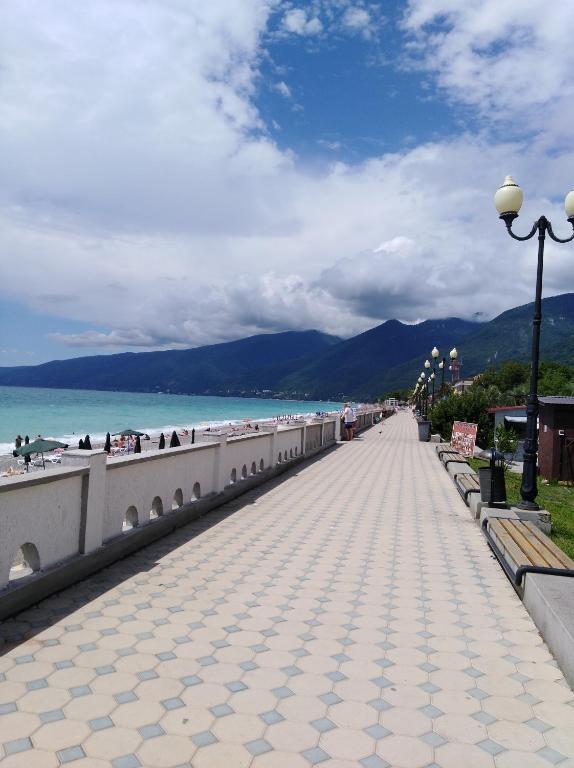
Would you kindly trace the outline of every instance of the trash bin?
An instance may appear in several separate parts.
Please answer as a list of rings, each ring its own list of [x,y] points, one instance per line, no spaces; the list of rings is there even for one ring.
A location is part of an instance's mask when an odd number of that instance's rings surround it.
[[[419,419],[418,422],[418,431],[419,441],[428,442],[430,439],[431,425],[431,421]]]
[[[481,501],[491,504],[506,504],[506,494],[504,468],[504,455],[494,449],[481,452],[480,457],[489,459],[489,466],[478,468]]]

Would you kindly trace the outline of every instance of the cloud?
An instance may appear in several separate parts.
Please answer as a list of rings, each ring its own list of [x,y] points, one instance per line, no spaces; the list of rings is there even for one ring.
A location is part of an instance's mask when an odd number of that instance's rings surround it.
[[[535,246],[511,242],[493,210],[492,195],[506,173],[513,172],[527,195],[517,227],[524,229],[543,212],[552,217],[557,231],[568,231],[560,201],[574,175],[574,149],[564,140],[573,109],[567,98],[571,56],[556,21],[538,20],[544,6],[537,0],[464,7],[443,0],[411,1],[403,22],[418,66],[430,72],[451,99],[463,101],[477,118],[476,126],[462,135],[378,155],[355,165],[337,162],[318,170],[274,143],[256,106],[261,61],[274,13],[284,18],[298,9],[262,0],[146,0],[85,0],[81,8],[51,0],[29,6],[16,0],[6,0],[0,38],[3,77],[0,83],[0,153],[3,159],[0,217],[3,240],[1,291],[37,311],[93,324],[93,332],[56,337],[63,344],[80,348],[148,349],[213,343],[260,332],[314,327],[347,336],[394,316],[410,322],[431,316],[493,314],[531,300],[535,275]],[[309,5],[309,12],[291,17],[295,39],[313,18],[322,18],[323,32],[340,28],[346,12],[373,6],[344,2]],[[569,247],[549,244],[544,284],[548,295],[574,289]],[[531,95],[520,68],[528,38],[535,44],[537,74],[527,62],[532,85],[554,76],[550,95]],[[566,27],[570,12],[565,3],[552,11]],[[498,31],[495,7],[511,44],[505,43]],[[509,34],[522,18],[518,36]],[[510,87],[515,66],[517,87]]]
[[[502,3],[497,0],[484,0],[479,3],[456,3],[451,0],[410,0],[404,21],[404,28],[414,36],[411,50],[424,68],[436,74],[439,84],[451,98],[480,110],[481,116],[513,132],[540,130],[550,130],[555,141],[569,137],[568,118],[572,113],[574,52],[570,33],[574,25],[574,5],[570,3],[555,3],[550,9],[544,0],[512,0]]]
[[[342,18],[342,22],[344,27],[354,32],[362,33],[364,36],[369,37],[371,33],[370,29],[372,20],[369,11],[362,7],[358,6],[350,6],[345,11]]]
[[[275,90],[279,93],[284,97],[288,99],[292,98],[291,90],[289,87],[284,81],[280,81],[274,86]]]
[[[314,15],[309,15],[305,10],[298,8],[290,10],[284,15],[282,25],[285,31],[299,35],[306,36],[318,35],[323,29],[323,25],[320,19]]]

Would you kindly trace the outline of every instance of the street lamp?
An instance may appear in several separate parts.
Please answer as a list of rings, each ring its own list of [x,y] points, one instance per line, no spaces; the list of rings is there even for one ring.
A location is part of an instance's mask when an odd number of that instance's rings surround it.
[[[529,240],[538,232],[538,253],[536,287],[532,328],[532,344],[530,384],[527,405],[527,422],[522,479],[520,491],[521,499],[517,506],[529,510],[539,510],[535,501],[537,493],[538,414],[539,406],[537,391],[539,367],[540,329],[542,317],[541,301],[544,249],[546,232],[554,242],[565,243],[574,240],[574,234],[565,239],[559,238],[554,234],[551,223],[545,216],[541,216],[534,224],[530,232],[524,236],[517,236],[512,230],[513,221],[517,218],[523,201],[523,192],[511,176],[507,176],[503,184],[496,192],[494,200],[499,216],[504,222],[510,236],[515,240],[524,241]],[[567,194],[564,202],[567,219],[574,229],[574,189]]]

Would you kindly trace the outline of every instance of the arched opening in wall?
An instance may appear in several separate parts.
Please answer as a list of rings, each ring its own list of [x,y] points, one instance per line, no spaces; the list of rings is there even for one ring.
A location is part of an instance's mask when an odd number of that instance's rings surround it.
[[[233,484],[237,482],[237,470],[234,468],[233,468],[230,475],[230,484]]]
[[[246,479],[248,475],[247,468],[245,464],[244,464],[242,468],[242,472],[241,473],[242,479]]]
[[[172,504],[172,510],[178,509],[179,507],[183,506],[183,492],[181,488],[178,488],[175,492],[173,497]]]
[[[137,508],[132,504],[126,511],[122,527],[122,531],[125,532],[130,530],[138,526],[138,519]]]
[[[157,495],[153,500],[151,509],[149,515],[150,520],[156,519],[163,515],[163,504],[161,498]]]
[[[298,455],[298,449],[299,448],[295,447],[294,452],[295,457],[299,456]]]
[[[293,452],[293,448],[291,448],[289,454],[291,459],[292,459],[294,455]]]
[[[264,471],[265,466],[263,457],[260,461],[259,466],[259,471]]]
[[[288,459],[288,455],[286,450],[284,453],[284,461],[287,461]]]
[[[278,455],[278,458],[277,463],[282,463],[282,456],[281,451]]]
[[[9,580],[12,581],[28,576],[40,569],[40,559],[38,551],[35,545],[29,542],[22,545],[17,552],[12,564],[9,574]]]
[[[196,501],[200,499],[201,497],[201,489],[200,484],[201,483],[197,482],[193,485],[191,501]]]
[[[255,461],[253,461],[251,466],[251,470],[250,474],[254,476],[257,472],[257,466]]]

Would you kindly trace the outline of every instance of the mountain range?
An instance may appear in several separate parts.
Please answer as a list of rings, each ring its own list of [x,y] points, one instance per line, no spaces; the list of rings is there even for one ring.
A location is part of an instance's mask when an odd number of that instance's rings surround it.
[[[530,359],[532,303],[506,311],[489,322],[477,323],[454,317],[410,324],[389,320],[352,338],[343,340],[314,330],[258,335],[236,341],[190,349],[91,356],[54,361],[39,365],[0,368],[0,385],[221,395],[306,398],[311,399],[372,399],[394,389],[413,386],[431,349],[436,345],[447,359],[451,347],[457,346],[464,376],[474,375],[487,367],[509,359],[525,361]],[[574,364],[574,293],[544,299],[541,344],[541,359]]]

